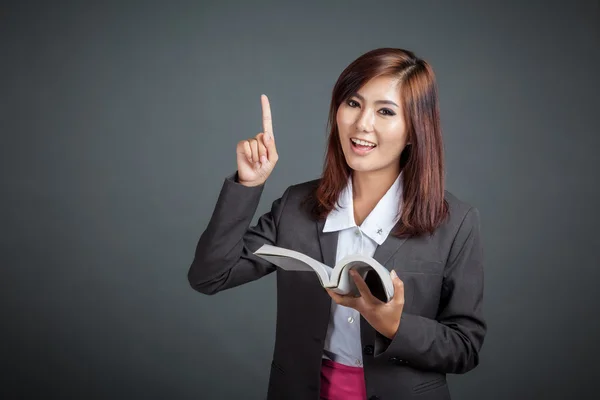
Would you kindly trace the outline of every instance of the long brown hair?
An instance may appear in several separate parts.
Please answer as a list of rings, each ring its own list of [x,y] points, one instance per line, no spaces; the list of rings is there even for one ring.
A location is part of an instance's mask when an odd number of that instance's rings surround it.
[[[328,120],[328,143],[321,180],[311,198],[312,212],[317,219],[324,219],[335,206],[340,194],[346,185],[351,173],[342,151],[336,119],[338,107],[371,79],[381,76],[388,76],[399,79],[400,96],[407,129],[407,144],[400,157],[400,165],[403,175],[403,187],[400,220],[391,233],[398,237],[417,236],[427,233],[432,234],[448,215],[448,205],[444,197],[444,164],[443,147],[439,116],[437,87],[433,70],[427,62],[416,57],[411,51],[393,48],[381,48],[367,52],[351,63],[340,75],[333,89]]]

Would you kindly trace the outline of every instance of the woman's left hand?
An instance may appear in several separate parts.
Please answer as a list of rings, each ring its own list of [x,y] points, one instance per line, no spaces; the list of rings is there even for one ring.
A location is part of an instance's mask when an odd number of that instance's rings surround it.
[[[388,339],[392,339],[396,333],[399,326],[404,304],[404,288],[403,283],[392,269],[391,275],[394,286],[394,296],[389,302],[385,303],[373,296],[365,282],[360,275],[351,269],[350,273],[360,293],[360,297],[356,297],[349,295],[341,295],[334,292],[330,289],[325,289],[328,293],[337,304],[352,308],[358,311],[369,323],[372,327]]]

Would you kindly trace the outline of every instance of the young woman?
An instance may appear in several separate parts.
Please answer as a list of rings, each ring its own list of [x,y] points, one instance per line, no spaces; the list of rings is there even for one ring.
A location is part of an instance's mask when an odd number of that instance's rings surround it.
[[[478,210],[445,191],[443,152],[435,77],[429,64],[405,49],[382,48],[363,54],[343,71],[334,87],[329,116],[329,136],[322,178],[290,186],[254,226],[250,226],[265,183],[278,160],[268,98],[262,95],[263,132],[237,144],[237,172],[226,178],[210,222],[200,238],[188,276],[192,288],[209,295],[277,272],[277,316],[276,337],[268,391],[268,399],[450,399],[445,374],[467,372],[476,366],[487,328],[482,313],[483,283],[482,249]],[[373,283],[353,275],[361,296],[342,296],[323,289],[314,273],[283,271],[252,253],[265,243],[302,252],[331,266],[351,252],[372,256],[391,271],[396,292],[389,302],[380,301]]]

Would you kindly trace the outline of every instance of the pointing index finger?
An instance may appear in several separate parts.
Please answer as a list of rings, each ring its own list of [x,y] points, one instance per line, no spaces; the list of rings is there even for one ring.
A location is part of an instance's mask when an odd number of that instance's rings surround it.
[[[267,95],[261,95],[262,115],[263,127],[263,131],[268,137],[273,138],[273,134],[272,121],[270,105]]]

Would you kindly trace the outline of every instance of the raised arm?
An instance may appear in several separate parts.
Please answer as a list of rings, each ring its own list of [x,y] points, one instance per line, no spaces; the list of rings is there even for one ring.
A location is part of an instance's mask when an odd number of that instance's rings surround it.
[[[270,211],[261,216],[257,224],[250,228],[250,224],[258,206],[265,182],[271,173],[278,159],[273,133],[270,106],[267,96],[263,95],[261,99],[262,107],[263,132],[250,139],[241,141],[237,144],[236,155],[238,168],[236,173],[226,178],[207,228],[201,235],[196,248],[194,259],[188,271],[188,281],[195,290],[207,294],[214,294],[222,290],[255,280],[273,271],[274,267],[269,263],[251,254],[263,244],[275,244],[280,217],[287,198],[287,192],[273,203]]]

